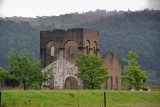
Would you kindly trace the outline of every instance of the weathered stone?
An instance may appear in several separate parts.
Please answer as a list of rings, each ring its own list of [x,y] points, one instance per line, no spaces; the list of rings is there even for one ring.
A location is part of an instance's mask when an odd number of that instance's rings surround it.
[[[41,31],[40,34],[40,51],[41,67],[47,70],[48,69],[52,69],[54,74],[52,78],[49,83],[47,82],[43,84],[50,86],[51,89],[56,89],[73,88],[77,88],[82,89],[83,85],[81,80],[77,78],[76,74],[78,73],[78,68],[74,65],[74,61],[78,58],[80,53],[83,53],[94,54],[98,56],[100,55],[99,52],[99,33],[96,31],[88,29],[78,28],[76,29],[69,29],[66,31],[58,29],[51,31]],[[116,69],[110,70],[108,71],[113,72],[118,76],[120,75],[120,65],[117,64]],[[119,77],[118,81],[118,85],[117,89],[120,89],[121,80]],[[108,62],[104,61],[104,67],[108,67],[110,66]],[[116,63],[117,59],[112,62]],[[113,80],[115,81],[115,75]],[[106,60],[107,60],[105,56],[104,58]],[[117,72],[117,67],[118,66],[118,70]],[[108,73],[111,74],[113,73]]]
[[[108,69],[108,73],[110,77],[109,78],[106,82],[104,86],[105,87],[108,89],[121,89],[121,77],[120,79],[121,73],[121,65],[118,58],[117,57],[113,52],[109,51],[110,52],[107,52],[105,56],[103,58],[103,67],[106,67]]]

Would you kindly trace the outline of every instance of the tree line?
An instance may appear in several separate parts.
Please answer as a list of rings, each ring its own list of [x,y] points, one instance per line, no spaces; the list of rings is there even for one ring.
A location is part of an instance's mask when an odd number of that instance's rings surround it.
[[[35,59],[33,56],[26,51],[17,52],[15,49],[12,49],[10,54],[7,57],[8,61],[10,62],[10,66],[9,67],[10,73],[2,68],[0,68],[0,81],[2,81],[8,78],[9,79],[14,79],[20,82],[20,83],[23,87],[24,90],[29,89],[39,89],[43,88],[42,83],[50,80],[53,75],[53,71],[43,71],[42,73],[42,70],[40,66],[40,61]],[[97,57],[96,55],[85,54],[81,54],[77,60],[75,62],[76,67],[77,65],[79,72],[75,75],[82,80],[84,86],[83,89],[100,89],[100,85],[106,81],[109,77],[107,70],[107,69],[102,67],[102,61],[101,57]],[[132,51],[128,51],[127,57],[123,59],[127,64],[125,65],[124,70],[125,74],[121,76],[121,77],[127,85],[128,84],[134,88],[138,90],[142,88],[147,77],[145,71],[141,69],[137,61],[137,53]]]

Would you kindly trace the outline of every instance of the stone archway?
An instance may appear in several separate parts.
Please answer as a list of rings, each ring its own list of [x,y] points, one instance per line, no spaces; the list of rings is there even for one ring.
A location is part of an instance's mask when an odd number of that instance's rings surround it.
[[[65,89],[77,89],[78,83],[76,78],[74,77],[70,77],[72,76],[68,77],[65,81]]]
[[[67,41],[64,46],[65,51],[64,49],[65,54],[65,58],[68,60],[73,60],[77,58],[78,58],[78,44],[74,41],[70,40],[72,41]]]

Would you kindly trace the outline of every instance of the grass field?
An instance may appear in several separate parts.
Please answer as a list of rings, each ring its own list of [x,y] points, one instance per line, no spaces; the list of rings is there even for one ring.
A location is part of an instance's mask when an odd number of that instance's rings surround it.
[[[134,92],[128,91],[116,91],[96,90],[29,90],[25,91],[21,90],[5,90],[7,91],[2,91],[2,105],[5,107],[103,107],[103,93],[106,92],[106,97],[107,107],[160,107],[160,91],[143,92],[135,91]]]

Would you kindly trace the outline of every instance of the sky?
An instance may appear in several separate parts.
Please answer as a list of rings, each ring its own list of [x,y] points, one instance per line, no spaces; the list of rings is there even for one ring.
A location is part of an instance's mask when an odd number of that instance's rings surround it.
[[[90,11],[94,11],[97,9],[104,9],[108,11],[117,10],[122,10],[127,11],[128,9],[133,11],[138,10],[142,10],[146,8],[152,7],[156,7],[159,8],[160,6],[160,0],[0,0],[0,17],[8,17],[17,16],[28,17],[45,16],[49,16],[53,15],[57,16],[62,14],[78,12],[80,13]],[[157,4],[158,1],[158,6]]]

